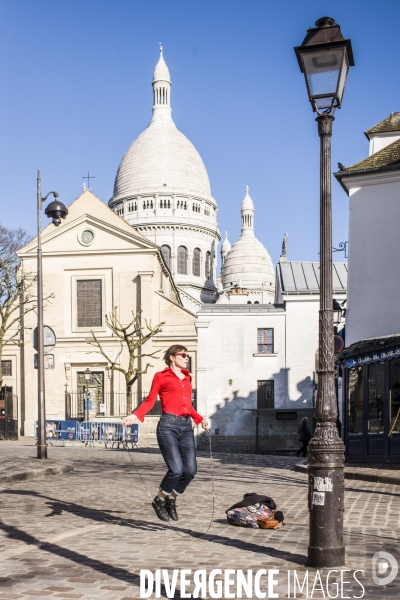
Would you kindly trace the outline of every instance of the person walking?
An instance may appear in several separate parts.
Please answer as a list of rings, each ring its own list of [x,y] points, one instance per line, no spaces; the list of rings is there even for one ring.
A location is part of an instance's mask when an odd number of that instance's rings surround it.
[[[297,451],[297,456],[300,456],[300,453],[303,452],[303,457],[305,457],[307,453],[308,444],[311,439],[311,434],[310,430],[308,426],[308,418],[303,416],[302,422],[298,430],[299,436],[299,441],[303,444],[301,448]]]
[[[197,471],[195,446],[191,418],[197,425],[202,424],[203,429],[209,431],[208,420],[196,412],[192,405],[192,395],[191,374],[187,369],[189,358],[186,347],[179,345],[172,345],[165,353],[163,358],[167,366],[163,371],[155,374],[149,395],[135,411],[121,422],[125,426],[129,426],[137,419],[143,423],[146,414],[151,410],[159,396],[161,402],[162,414],[157,426],[157,441],[168,470],[160,485],[158,493],[152,501],[152,505],[158,518],[163,521],[178,520],[176,501],[177,496],[183,494],[189,484],[193,479]]]

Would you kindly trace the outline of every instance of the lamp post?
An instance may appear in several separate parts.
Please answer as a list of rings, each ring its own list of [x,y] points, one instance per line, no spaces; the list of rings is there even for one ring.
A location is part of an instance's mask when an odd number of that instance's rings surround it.
[[[110,383],[110,406],[109,413],[110,415],[114,415],[114,372],[112,366],[113,365],[111,365],[107,367],[109,381]]]
[[[309,445],[309,487],[310,539],[308,549],[308,564],[315,568],[341,566],[345,561],[345,548],[343,543],[344,481],[344,446],[335,424],[337,417],[337,404],[335,393],[334,344],[332,266],[331,164],[331,142],[333,114],[336,108],[340,109],[349,67],[354,65],[351,41],[344,39],[339,26],[330,17],[323,17],[316,22],[316,27],[308,29],[307,34],[301,46],[294,48],[300,68],[305,77],[309,99],[317,115],[318,131],[320,139],[320,287],[318,388],[315,415],[317,423],[313,438]]]
[[[58,200],[58,193],[53,191],[49,192],[44,198],[41,194],[41,184],[40,171],[38,171],[37,178],[37,223],[38,231],[37,238],[38,242],[37,251],[37,320],[38,368],[38,430],[37,457],[40,459],[47,459],[47,447],[45,425],[45,396],[44,373],[44,334],[43,311],[43,286],[42,263],[41,234],[41,213],[43,204],[50,194],[54,196],[55,200],[49,204],[45,210],[46,217],[52,218],[52,223],[57,227],[61,222],[61,218],[65,219],[68,211],[64,204]]]
[[[84,376],[86,384],[85,387],[85,391],[84,396],[85,400],[86,418],[87,416],[86,421],[89,421],[89,415],[90,417],[89,408],[89,402],[90,394],[88,391],[88,385],[91,378],[91,371],[88,367],[84,372]]]

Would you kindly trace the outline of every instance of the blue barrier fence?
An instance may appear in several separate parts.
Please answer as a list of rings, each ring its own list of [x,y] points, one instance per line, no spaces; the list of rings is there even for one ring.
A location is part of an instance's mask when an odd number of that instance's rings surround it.
[[[80,441],[86,444],[97,442],[105,443],[105,447],[124,446],[131,445],[132,447],[136,445],[138,441],[138,423],[124,428],[121,423],[115,422],[101,422],[66,420],[61,421],[53,420],[46,420],[46,439],[51,443],[55,442]],[[35,427],[36,439],[38,436],[37,421]]]

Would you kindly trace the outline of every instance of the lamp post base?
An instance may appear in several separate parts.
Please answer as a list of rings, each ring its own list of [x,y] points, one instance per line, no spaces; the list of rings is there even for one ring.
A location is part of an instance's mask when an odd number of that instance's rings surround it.
[[[308,546],[308,565],[317,568],[329,568],[340,567],[345,565],[345,546],[334,548],[322,548]]]
[[[40,459],[46,459],[48,458],[47,451],[47,444],[39,444],[38,442],[37,447],[37,458]]]
[[[308,468],[309,480],[310,540],[308,550],[308,564],[313,567],[335,567],[343,565],[345,561],[345,548],[343,544],[344,483],[344,446],[335,424],[331,422],[317,423],[314,436],[309,445],[309,464]]]

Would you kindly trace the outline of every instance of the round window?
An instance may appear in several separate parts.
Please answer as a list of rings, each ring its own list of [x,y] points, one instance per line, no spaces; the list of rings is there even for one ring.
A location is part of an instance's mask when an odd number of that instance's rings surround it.
[[[81,242],[86,245],[90,245],[93,242],[94,238],[94,233],[90,230],[86,230],[82,232],[81,237]]]

